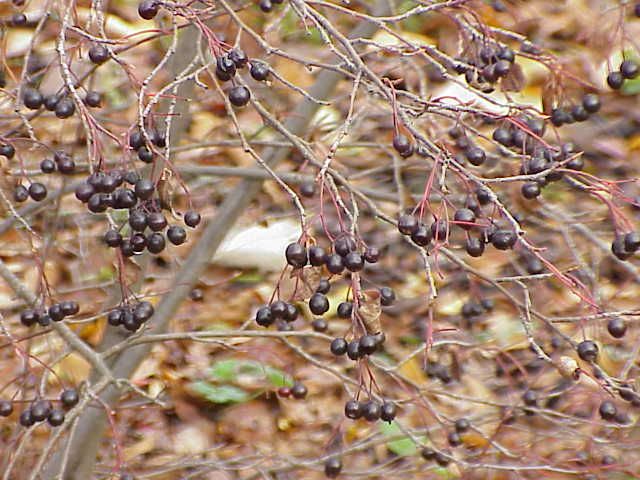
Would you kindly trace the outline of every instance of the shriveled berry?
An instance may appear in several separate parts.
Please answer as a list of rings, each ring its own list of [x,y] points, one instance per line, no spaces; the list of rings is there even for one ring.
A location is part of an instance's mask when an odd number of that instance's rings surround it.
[[[614,421],[618,412],[616,406],[612,401],[607,400],[603,401],[599,407],[599,413],[602,419],[608,421]]]
[[[425,223],[420,222],[417,229],[411,234],[411,238],[413,242],[420,246],[425,247],[431,242],[432,238],[432,234],[431,229],[424,224]]]
[[[395,293],[393,289],[387,286],[380,288],[379,292],[380,294],[380,301],[382,306],[388,306],[392,305],[395,301],[396,297]]]
[[[505,250],[509,249],[514,246],[517,240],[517,234],[511,230],[496,230],[491,237],[491,242],[494,247],[500,250]]]
[[[406,158],[410,157],[414,152],[414,146],[410,139],[406,135],[400,134],[396,134],[393,138],[392,144],[394,149],[399,153],[401,157]]]
[[[218,79],[223,82],[228,81],[235,75],[236,71],[236,65],[228,56],[224,55],[225,56],[218,57],[216,61],[216,65],[215,74]]]
[[[380,257],[380,252],[378,248],[370,246],[365,249],[364,256],[365,261],[372,264],[377,263]]]
[[[590,340],[584,340],[578,344],[577,349],[578,354],[581,359],[588,362],[594,362],[597,358],[599,349],[596,343]]]
[[[316,191],[315,187],[315,183],[311,182],[305,182],[300,185],[300,194],[305,197],[310,198],[311,198],[315,195]]]
[[[244,68],[248,62],[248,58],[246,54],[242,49],[238,48],[233,48],[228,54],[229,59],[231,59],[237,68]]]
[[[15,189],[14,188],[13,197],[14,201],[21,203],[22,202],[26,201],[29,197],[29,192],[27,188],[22,185],[17,185]]]
[[[424,460],[429,461],[434,460],[436,456],[436,452],[433,448],[426,446],[421,449],[421,455]]]

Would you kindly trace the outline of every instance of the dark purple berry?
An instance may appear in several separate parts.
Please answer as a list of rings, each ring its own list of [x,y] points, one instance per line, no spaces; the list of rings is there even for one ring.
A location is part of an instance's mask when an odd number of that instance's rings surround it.
[[[307,263],[308,259],[307,251],[305,247],[299,243],[295,242],[288,245],[285,252],[285,256],[288,264],[295,268],[300,268],[304,267]]]

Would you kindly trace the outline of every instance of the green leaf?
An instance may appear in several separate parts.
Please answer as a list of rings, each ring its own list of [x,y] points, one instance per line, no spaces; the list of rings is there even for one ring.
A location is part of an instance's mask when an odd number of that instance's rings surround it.
[[[407,437],[387,441],[387,448],[392,452],[399,456],[412,456],[416,454],[417,448],[413,441]],[[382,422],[379,427],[382,434],[388,437],[396,437],[402,433],[400,428],[396,422],[388,423]]]
[[[236,382],[239,376],[252,377],[261,380],[266,380],[273,386],[278,388],[280,387],[293,385],[293,379],[283,371],[274,367],[254,361],[229,359],[217,362],[211,366],[209,373],[211,379],[220,382]]]
[[[232,385],[214,385],[208,382],[202,381],[192,382],[190,386],[193,392],[201,396],[210,402],[219,404],[234,403],[241,403],[250,399],[251,397],[247,392],[240,388]]]
[[[250,271],[243,273],[237,277],[233,278],[232,283],[245,284],[251,284],[258,283],[264,280],[264,275],[257,271]]]
[[[283,387],[291,387],[294,383],[291,377],[280,370],[270,366],[265,366],[265,373],[268,380],[273,386],[278,388]]]

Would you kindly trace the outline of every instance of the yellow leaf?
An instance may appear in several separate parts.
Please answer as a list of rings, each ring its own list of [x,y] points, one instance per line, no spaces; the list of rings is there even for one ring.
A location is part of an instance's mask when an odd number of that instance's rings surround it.
[[[417,384],[421,384],[425,382],[427,377],[421,367],[420,362],[417,357],[413,357],[407,362],[406,362],[400,367],[399,372],[404,376]]]
[[[61,378],[62,380],[73,384],[77,384],[87,379],[91,368],[89,363],[77,353],[71,353],[53,367],[53,369],[57,376]]]

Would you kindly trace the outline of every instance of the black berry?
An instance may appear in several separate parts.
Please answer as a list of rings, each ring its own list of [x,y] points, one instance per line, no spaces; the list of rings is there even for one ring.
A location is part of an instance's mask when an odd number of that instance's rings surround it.
[[[246,87],[242,86],[234,86],[229,92],[229,100],[234,106],[239,107],[245,106],[249,101],[251,97],[250,91]]]
[[[578,354],[581,359],[588,362],[594,362],[597,358],[599,349],[595,342],[588,340],[584,340],[578,344],[577,349]]]
[[[101,64],[105,62],[109,59],[109,51],[104,45],[100,44],[95,44],[90,47],[88,54],[91,61],[95,64]]]
[[[337,338],[332,341],[330,346],[330,350],[333,355],[339,356],[344,355],[347,351],[347,345],[348,345],[345,339],[343,338]]]
[[[295,268],[301,268],[307,264],[308,258],[306,247],[296,242],[288,245],[285,252],[286,259],[288,264]]]
[[[183,244],[186,240],[186,231],[182,227],[178,226],[171,226],[167,231],[167,237],[170,242],[175,245],[179,245]]]

